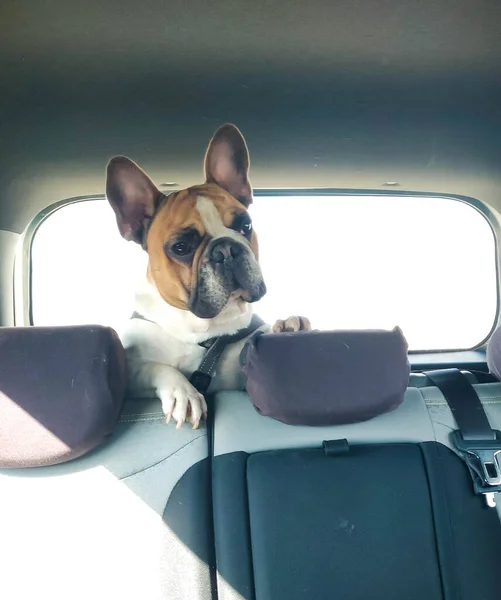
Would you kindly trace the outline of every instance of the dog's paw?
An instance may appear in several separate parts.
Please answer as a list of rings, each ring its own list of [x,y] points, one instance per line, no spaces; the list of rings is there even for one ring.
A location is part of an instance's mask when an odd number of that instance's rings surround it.
[[[191,423],[194,429],[198,429],[201,419],[205,420],[207,417],[207,405],[204,396],[197,391],[188,381],[180,381],[177,385],[171,388],[158,391],[161,399],[163,411],[166,416],[166,423],[168,424],[172,418],[177,422],[176,429],[179,429],[186,422]]]
[[[277,320],[273,327],[272,331],[275,333],[284,332],[311,331],[312,329],[310,321],[307,318],[298,316],[292,316],[284,320]]]

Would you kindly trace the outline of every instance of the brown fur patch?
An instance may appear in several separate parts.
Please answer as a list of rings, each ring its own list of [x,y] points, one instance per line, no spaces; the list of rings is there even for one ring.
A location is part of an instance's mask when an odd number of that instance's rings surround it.
[[[195,207],[198,197],[204,197],[212,201],[218,211],[225,226],[230,227],[236,214],[245,212],[245,207],[232,196],[216,184],[204,184],[170,194],[165,201],[161,203],[148,232],[147,249],[149,256],[148,278],[153,282],[164,300],[174,307],[187,310],[191,290],[195,288],[199,261],[210,239],[205,230],[200,214]],[[174,240],[178,232],[190,228],[195,228],[203,239],[197,249],[192,264],[184,264],[166,255],[164,248],[165,244]],[[253,231],[250,241],[250,245],[257,260],[258,256],[258,243],[256,235]]]

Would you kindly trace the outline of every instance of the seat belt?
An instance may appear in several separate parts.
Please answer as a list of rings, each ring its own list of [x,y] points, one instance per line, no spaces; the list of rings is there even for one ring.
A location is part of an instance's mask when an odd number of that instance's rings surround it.
[[[479,397],[474,388],[460,370],[453,368],[423,372],[433,384],[439,388],[448,404],[459,428],[451,433],[452,443],[468,467],[473,480],[475,493],[483,494],[489,507],[496,507],[496,494],[501,491],[501,432],[491,428]]]

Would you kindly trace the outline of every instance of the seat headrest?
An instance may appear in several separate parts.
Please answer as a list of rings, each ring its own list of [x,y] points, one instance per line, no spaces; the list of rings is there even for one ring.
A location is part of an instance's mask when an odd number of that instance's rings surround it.
[[[292,425],[335,425],[363,421],[392,410],[401,404],[408,384],[410,370],[407,354],[408,345],[399,328],[389,331],[320,331],[272,334],[257,334],[250,339],[242,353],[241,360],[246,379],[246,388],[258,412],[264,415]]]
[[[99,326],[77,326],[73,327],[34,327],[0,328],[0,468],[16,468],[52,465],[70,460],[90,451],[111,433],[120,413],[126,387],[126,370],[125,353],[116,333],[111,329]]]

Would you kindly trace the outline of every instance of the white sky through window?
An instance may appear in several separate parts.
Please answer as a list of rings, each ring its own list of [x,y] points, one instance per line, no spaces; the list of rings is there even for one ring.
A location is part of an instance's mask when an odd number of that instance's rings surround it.
[[[402,328],[411,349],[457,349],[473,347],[485,338],[493,325],[497,306],[495,248],[494,236],[485,218],[471,206],[451,199],[395,196],[257,196],[250,210],[259,241],[261,263],[269,293],[256,306],[256,311],[268,322],[294,314],[306,315],[317,329]],[[135,283],[146,270],[147,255],[138,245],[120,238],[112,210],[104,199],[67,204],[46,219],[35,234],[32,247],[32,289],[34,325],[55,325],[97,323],[111,326],[120,331],[132,312]]]

